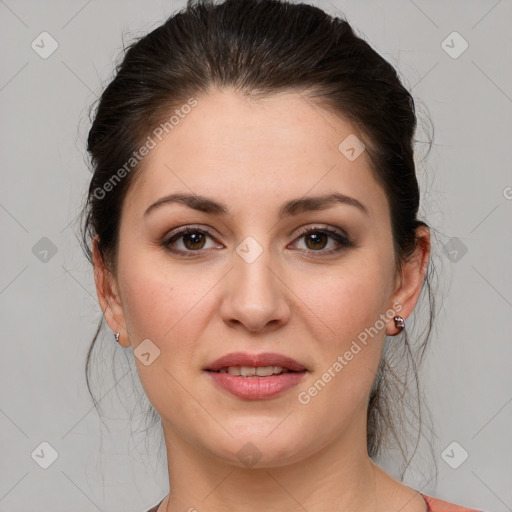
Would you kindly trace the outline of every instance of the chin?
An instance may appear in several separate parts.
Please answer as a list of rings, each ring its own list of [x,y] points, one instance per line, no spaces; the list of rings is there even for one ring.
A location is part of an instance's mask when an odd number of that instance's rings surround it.
[[[225,463],[242,468],[253,469],[259,469],[284,466],[300,461],[309,456],[314,441],[299,431],[290,431],[289,427],[285,428],[276,427],[283,418],[276,420],[274,417],[273,421],[266,420],[258,425],[256,421],[246,423],[243,429],[227,428],[233,436],[224,435],[213,445],[211,444],[212,438],[208,438],[208,445],[204,447],[215,457],[220,459]]]

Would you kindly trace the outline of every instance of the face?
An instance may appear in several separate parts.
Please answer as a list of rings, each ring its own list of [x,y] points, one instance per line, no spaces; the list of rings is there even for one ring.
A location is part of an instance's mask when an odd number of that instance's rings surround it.
[[[198,103],[150,153],[139,179],[132,185],[123,204],[116,279],[99,271],[97,278],[98,294],[111,329],[121,332],[121,343],[147,355],[135,358],[143,389],[161,417],[167,442],[195,447],[203,453],[243,467],[245,454],[259,453],[259,466],[279,466],[304,459],[329,446],[366,450],[366,415],[368,396],[377,371],[386,333],[395,335],[394,314],[407,317],[414,307],[422,281],[424,262],[396,276],[388,201],[372,175],[367,152],[351,160],[338,147],[354,130],[348,123],[293,93],[273,95],[255,103],[228,89],[197,98]],[[272,375],[247,377],[212,371],[215,360],[232,353],[244,353],[248,359],[223,360],[219,366],[258,366],[292,368],[283,358],[293,359],[303,370]],[[155,203],[171,194],[194,194],[208,201],[175,200]],[[308,201],[337,193],[337,199]],[[269,358],[250,359],[264,353],[275,354]]]

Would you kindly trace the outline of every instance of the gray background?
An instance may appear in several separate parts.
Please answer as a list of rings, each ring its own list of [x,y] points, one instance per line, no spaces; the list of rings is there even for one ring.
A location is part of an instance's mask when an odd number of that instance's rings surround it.
[[[0,512],[129,511],[144,511],[168,493],[165,457],[157,428],[148,439],[140,431],[143,417],[134,411],[132,360],[111,359],[116,348],[109,332],[103,337],[104,361],[98,363],[101,403],[107,416],[102,425],[87,393],[83,371],[86,352],[101,311],[97,303],[92,272],[77,244],[75,220],[90,177],[84,158],[89,108],[108,81],[122,45],[156,27],[185,2],[153,1],[26,1],[0,0],[0,36],[2,40],[2,63],[0,71],[1,159],[0,219],[2,231],[2,263],[0,267],[0,300],[2,331],[0,366]],[[432,414],[435,468],[430,470],[425,459],[417,458],[404,482],[425,493],[468,506],[496,512],[512,511],[512,381],[510,368],[512,348],[512,234],[510,225],[512,209],[512,75],[510,66],[512,6],[511,0],[469,1],[336,1],[316,3],[333,14],[343,11],[356,29],[396,67],[417,100],[421,124],[427,111],[434,125],[434,147],[424,162],[425,135],[418,131],[418,172],[423,192],[422,212],[437,234],[437,256],[443,305],[421,379]],[[52,452],[40,443],[48,442],[59,456],[46,470],[39,466]],[[30,46],[34,40],[40,53],[52,48],[46,30],[59,46],[47,59]],[[463,39],[449,35],[456,30],[470,46],[461,54]],[[456,469],[450,467],[461,462],[464,448],[470,456]]]

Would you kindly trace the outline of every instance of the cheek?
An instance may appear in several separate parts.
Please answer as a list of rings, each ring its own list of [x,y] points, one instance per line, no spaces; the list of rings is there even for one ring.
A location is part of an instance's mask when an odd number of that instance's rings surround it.
[[[319,271],[316,275],[310,275],[307,281],[301,280],[298,295],[304,298],[305,305],[300,315],[309,319],[308,328],[317,344],[319,357],[315,369],[315,389],[311,389],[315,409],[319,415],[323,409],[335,408],[340,415],[365,403],[367,394],[375,378],[382,353],[383,343],[385,338],[386,314],[390,290],[388,285],[391,275],[385,259],[377,254],[362,251],[352,259],[347,259],[346,264],[329,273]],[[308,393],[308,389],[300,389]]]
[[[337,434],[341,425],[348,425],[352,419],[365,417],[368,395],[376,375],[382,353],[383,342],[385,335],[385,323],[378,318],[383,312],[382,307],[383,301],[372,274],[361,277],[355,274],[333,277],[324,282],[317,282],[314,288],[309,287],[308,305],[316,314],[311,319],[307,329],[311,332],[318,349],[314,373],[308,384],[300,387],[297,398],[299,411],[311,424],[308,428],[323,430],[326,437]]]
[[[208,331],[215,309],[212,304],[220,276],[199,265],[190,265],[182,269],[171,268],[159,259],[150,258],[147,254],[138,256],[132,254],[129,264],[119,265],[120,282],[122,286],[123,306],[129,338],[134,350],[143,340],[148,339],[158,347],[160,354],[154,363],[155,368],[166,369],[174,376],[182,381],[188,379],[191,365],[195,365],[198,359],[198,344]],[[144,384],[152,387],[155,377],[143,366],[139,365],[139,375]],[[164,373],[159,378],[166,382],[174,380]]]
[[[331,273],[319,272],[306,280],[302,277],[296,281],[297,295],[303,299],[303,316],[311,318],[310,325],[314,325],[318,331],[315,337],[319,340],[325,340],[326,345],[334,346],[338,351],[348,345],[362,333],[374,327],[381,332],[384,326],[382,321],[377,322],[381,314],[385,312],[389,291],[387,280],[383,275],[378,263],[371,263],[368,259],[360,258],[360,262],[356,265],[348,265]]]
[[[172,276],[166,274],[165,269],[147,263],[129,267],[125,267],[122,283],[123,304],[128,332],[133,351],[144,340],[149,339],[161,351],[150,365],[146,366],[135,358],[139,378],[149,400],[160,415],[174,417],[185,410],[190,410],[190,396],[183,391],[182,385],[190,380],[190,366],[196,355],[197,343],[209,320],[204,308],[206,302],[201,300],[208,288],[212,288],[214,284],[211,279],[204,276],[202,280],[194,280],[191,275],[173,272]]]
[[[141,339],[150,338],[158,345],[171,342],[177,333],[188,333],[191,337],[193,332],[200,327],[196,321],[192,322],[187,321],[193,316],[196,320],[197,312],[201,309],[200,300],[204,293],[205,284],[195,280],[193,287],[190,280],[178,275],[171,278],[147,265],[138,272],[134,269],[125,277],[124,286],[124,305],[125,315],[131,341],[136,346]]]

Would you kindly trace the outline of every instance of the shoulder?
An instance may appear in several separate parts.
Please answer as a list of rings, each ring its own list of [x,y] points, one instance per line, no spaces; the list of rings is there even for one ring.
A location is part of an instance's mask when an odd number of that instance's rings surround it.
[[[163,499],[153,507],[146,512],[157,512],[157,510],[160,505],[164,500]]]
[[[451,503],[440,499],[425,495],[421,493],[422,496],[427,504],[428,508],[428,512],[484,512],[478,510],[469,508]]]

